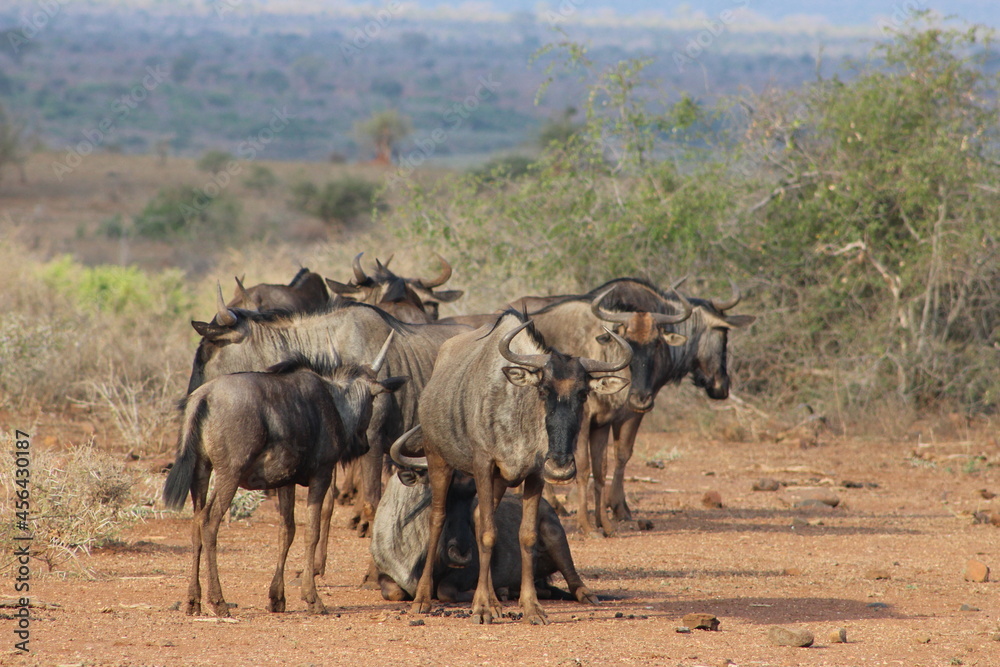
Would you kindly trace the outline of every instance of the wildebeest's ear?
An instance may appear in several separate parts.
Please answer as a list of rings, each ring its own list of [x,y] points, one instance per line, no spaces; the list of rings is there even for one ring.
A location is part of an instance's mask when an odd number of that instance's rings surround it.
[[[542,381],[542,372],[539,370],[535,370],[514,366],[502,367],[507,380],[516,386],[537,386]]]
[[[452,302],[463,296],[464,292],[463,290],[442,290],[440,291],[431,291],[432,296],[439,301],[444,302]]]
[[[365,295],[364,294],[363,290],[357,286],[345,284],[326,278],[325,280],[329,290],[335,294],[358,300]]]
[[[756,316],[748,315],[729,315],[724,318],[727,324],[734,328],[743,328],[750,325],[756,320]]]
[[[205,322],[193,321],[191,323],[196,332],[204,338],[214,342],[238,342],[243,339],[243,334],[234,328]]]
[[[410,378],[406,376],[400,376],[396,377],[392,377],[376,382],[372,389],[373,396],[386,392],[390,393],[394,392],[404,385]]]
[[[587,381],[591,390],[599,394],[614,394],[628,386],[630,380],[617,376],[604,376],[600,377],[592,377]]]
[[[665,341],[669,346],[682,346],[686,343],[688,339],[686,336],[679,334],[667,332],[662,334]]]

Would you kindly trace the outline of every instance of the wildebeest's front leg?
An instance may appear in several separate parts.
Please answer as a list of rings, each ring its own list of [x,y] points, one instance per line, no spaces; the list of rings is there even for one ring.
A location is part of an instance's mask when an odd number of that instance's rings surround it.
[[[217,554],[217,545],[218,531],[225,514],[228,510],[238,487],[238,481],[234,478],[216,475],[216,486],[207,503],[201,530],[206,556],[208,568],[208,602],[218,617],[230,617],[230,612],[222,593],[218,569]]]
[[[546,556],[563,576],[569,589],[570,594],[578,601],[585,604],[598,604],[599,600],[594,592],[585,585],[575,567],[563,528],[557,517],[544,513],[540,513],[538,531],[541,547],[538,551]]]
[[[335,470],[332,476],[330,485],[324,498],[320,520],[320,532],[316,550],[316,567],[317,575],[321,576],[325,575],[328,550],[329,531],[337,499],[336,473]]]
[[[585,410],[583,428],[581,428],[574,454],[577,472],[576,476],[577,520],[580,531],[585,536],[596,533],[596,528],[590,517],[588,509],[588,488],[591,476],[591,458],[588,435],[589,429],[589,411]]]
[[[485,457],[476,457],[473,462],[475,480],[479,502],[478,506],[479,518],[477,537],[479,552],[479,573],[476,590],[473,597],[472,618],[474,622],[484,624],[492,623],[493,618],[502,616],[502,608],[494,590],[491,572],[492,552],[497,536],[494,512],[498,501],[496,497],[496,488],[502,481],[497,479],[498,472],[493,461]]]
[[[605,536],[609,537],[614,534],[616,526],[605,510],[606,499],[605,488],[607,444],[610,431],[610,425],[592,426],[589,435],[589,444],[594,481],[595,514],[597,521],[600,525]]]
[[[538,537],[538,509],[542,491],[543,481],[540,475],[534,474],[525,479],[523,491],[522,507],[523,509],[519,535],[522,574],[520,592],[520,603],[523,613],[523,622],[531,624],[548,624],[548,619],[538,600],[534,580],[534,547]]]
[[[310,612],[320,614],[326,614],[325,606],[318,594],[315,582],[316,572],[315,557],[321,529],[321,522],[323,506],[330,484],[331,478],[329,468],[324,471],[317,471],[313,476],[308,489],[307,502],[306,561],[305,568],[302,574],[301,597],[306,602]],[[332,496],[330,500],[332,506]]]
[[[430,531],[424,568],[415,593],[412,608],[413,613],[426,613],[431,611],[433,587],[433,572],[437,564],[438,546],[446,515],[446,501],[453,474],[453,470],[435,451],[425,450],[428,464],[428,478],[432,496],[430,511]]]
[[[199,462],[195,468],[191,488],[191,493],[193,504],[192,537],[192,567],[186,609],[186,615],[200,615],[201,609],[200,563],[203,545],[202,528],[205,518],[208,483],[211,471]]]
[[[278,503],[278,508],[281,521],[279,528],[279,544],[277,565],[269,590],[269,596],[268,611],[276,613],[284,612],[286,608],[286,601],[284,583],[284,570],[288,552],[295,535],[294,507],[295,501],[295,484],[290,484],[277,489]]]
[[[614,426],[615,454],[615,468],[608,500],[608,505],[617,520],[632,520],[632,515],[626,501],[624,490],[624,480],[625,468],[632,455],[636,436],[644,414],[640,413],[633,413],[627,420]]]

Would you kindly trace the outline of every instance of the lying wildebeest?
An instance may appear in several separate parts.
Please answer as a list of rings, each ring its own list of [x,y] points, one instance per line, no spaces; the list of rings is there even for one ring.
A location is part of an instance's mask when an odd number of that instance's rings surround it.
[[[455,334],[471,330],[466,326],[431,323],[422,325],[402,323],[378,308],[357,302],[336,300],[324,311],[306,314],[290,314],[277,311],[259,313],[240,309],[227,309],[219,294],[219,311],[213,323],[193,322],[194,327],[202,337],[196,352],[188,388],[188,394],[208,380],[227,373],[261,370],[281,361],[290,354],[299,353],[311,362],[325,353],[331,343],[345,363],[364,364],[377,353],[379,344],[392,330],[396,334],[384,365],[383,375],[409,376],[409,382],[395,394],[383,394],[376,398],[368,431],[370,450],[361,460],[362,487],[360,533],[366,534],[381,495],[381,475],[383,458],[392,442],[404,431],[415,425],[418,399],[431,373],[440,344]]]
[[[371,366],[341,363],[334,351],[328,359],[310,361],[298,355],[263,372],[246,372],[220,376],[197,389],[187,398],[176,460],[164,485],[163,498],[168,508],[180,509],[190,492],[194,509],[192,536],[193,558],[186,613],[201,613],[200,556],[204,545],[209,574],[208,601],[218,616],[230,616],[222,593],[217,564],[217,531],[238,487],[250,489],[278,489],[279,511],[282,517],[278,563],[269,590],[269,611],[281,612],[285,610],[284,566],[295,532],[294,513],[295,485],[308,486],[308,512],[306,540],[306,566],[302,576],[301,594],[312,612],[321,613],[326,610],[315,588],[315,556],[320,533],[320,510],[336,463],[357,458],[368,449],[366,433],[375,396],[397,390],[406,378],[377,379],[392,338],[391,333]],[[215,486],[209,497],[209,481],[214,470]]]
[[[440,536],[446,516],[446,499],[454,468],[474,476],[479,500],[480,523],[477,536],[480,559],[479,575],[472,610],[473,620],[487,624],[502,612],[492,582],[492,554],[497,535],[494,512],[507,487],[523,483],[523,513],[519,531],[521,558],[520,603],[526,623],[548,622],[535,592],[533,549],[537,540],[538,506],[544,481],[569,482],[575,474],[573,451],[581,424],[583,408],[590,392],[613,393],[626,387],[629,381],[609,374],[628,366],[632,353],[627,343],[615,334],[610,334],[622,349],[621,359],[615,363],[572,357],[546,347],[543,339],[532,330],[518,337],[531,323],[515,312],[509,311],[499,316],[494,326],[460,334],[442,344],[431,380],[425,386],[418,409],[432,495],[431,528],[427,557],[414,599],[414,612],[429,612]]]
[[[611,311],[603,309],[601,304],[620,287],[615,283],[593,296],[567,297],[532,314],[532,321],[550,346],[570,355],[608,360],[608,355],[616,352],[609,334],[604,332],[607,322],[631,345],[632,356],[627,377],[631,380],[629,391],[608,395],[592,394],[585,405],[583,427],[576,450],[578,501],[577,520],[585,535],[594,531],[587,508],[587,492],[592,462],[593,466],[595,510],[596,517],[605,535],[612,535],[616,527],[603,509],[608,500],[605,494],[605,463],[610,431],[631,419],[633,412],[646,412],[652,407],[652,397],[660,387],[656,384],[671,363],[670,347],[684,345],[686,336],[667,331],[666,327],[680,323],[692,315],[692,306],[681,296],[677,311],[669,313],[616,309]]]
[[[652,409],[655,397],[660,388],[669,383],[679,383],[685,376],[690,376],[695,386],[704,389],[709,398],[720,400],[728,397],[730,384],[727,366],[728,331],[750,325],[757,318],[746,315],[726,315],[725,311],[735,307],[741,299],[737,286],[732,285],[732,296],[725,301],[681,296],[676,290],[684,280],[676,282],[669,292],[660,290],[647,281],[633,278],[621,278],[601,285],[588,293],[594,296],[614,286],[601,305],[607,313],[626,312],[673,313],[684,307],[683,302],[688,301],[693,308],[691,316],[683,321],[662,327],[665,331],[687,337],[683,345],[669,347],[669,359],[651,368],[649,382],[636,382],[634,377],[628,403],[632,410],[625,421],[612,425],[615,444],[615,466],[607,505],[618,520],[631,520],[631,513],[624,495],[624,469],[632,454],[637,431],[645,414]]]
[[[424,476],[406,483],[394,474],[389,481],[373,522],[371,552],[379,572],[378,580],[384,599],[392,601],[412,600],[425,562],[430,531],[430,511],[431,493]],[[437,599],[449,602],[470,601],[478,578],[478,555],[475,549],[475,514],[478,503],[473,479],[456,471],[448,491],[446,518],[439,543],[438,564],[433,577],[436,588],[432,593]],[[559,570],[566,580],[571,596],[581,602],[597,604],[597,598],[584,584],[575,568],[564,529],[551,505],[542,498],[539,507],[539,540],[534,549],[536,591],[543,590],[543,598],[566,595],[548,584],[548,577]],[[523,516],[520,500],[506,495],[495,510],[497,538],[491,563],[492,582],[500,599],[518,597],[521,584],[521,557],[517,534]],[[426,462],[411,457],[404,460],[395,453],[392,458],[403,466],[422,466]]]
[[[237,287],[233,298],[226,304],[228,308],[263,311],[270,310],[281,310],[304,313],[319,311],[325,308],[329,302],[330,297],[323,278],[307,268],[301,268],[288,285],[268,284],[258,284],[245,289],[241,278],[236,279]]]
[[[439,303],[456,301],[465,292],[458,290],[434,290],[451,277],[452,268],[439,254],[438,259],[442,266],[438,276],[429,279],[400,277],[388,269],[392,256],[384,264],[376,259],[376,272],[371,275],[366,274],[361,265],[362,252],[355,257],[352,266],[354,276],[351,282],[345,284],[330,279],[326,281],[330,290],[342,297],[378,306],[398,319],[410,323],[424,323],[437,320],[439,315]]]

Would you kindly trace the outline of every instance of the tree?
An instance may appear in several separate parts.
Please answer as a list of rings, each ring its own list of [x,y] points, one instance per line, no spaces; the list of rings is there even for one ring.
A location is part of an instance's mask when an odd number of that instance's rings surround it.
[[[375,162],[383,164],[391,164],[395,146],[413,130],[409,119],[393,109],[375,113],[372,117],[355,125],[355,131],[365,142],[373,145],[375,150]]]

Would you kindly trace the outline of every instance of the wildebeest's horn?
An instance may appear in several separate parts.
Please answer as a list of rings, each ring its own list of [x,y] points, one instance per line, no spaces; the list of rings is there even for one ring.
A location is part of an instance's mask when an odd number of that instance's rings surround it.
[[[603,372],[609,373],[618,371],[626,367],[630,364],[633,355],[631,347],[627,341],[607,328],[605,326],[605,331],[622,347],[625,352],[625,357],[624,361],[616,363],[608,362],[603,362],[598,360],[586,358],[580,358],[581,365],[588,373]]]
[[[671,287],[675,292],[687,280],[689,276],[685,275],[678,280],[673,283]]]
[[[363,252],[356,255],[352,263],[353,271],[356,283],[360,285],[361,283],[365,282],[368,278],[361,266],[361,258],[364,253]]]
[[[417,425],[403,434],[391,445],[390,452],[391,459],[398,465],[402,467],[420,470],[427,470],[428,466],[426,456],[422,457],[413,457],[403,454],[402,448],[414,433],[421,429],[421,425]]]
[[[532,323],[529,320],[504,335],[498,346],[500,352],[503,357],[513,363],[535,369],[541,369],[549,362],[550,354],[540,354],[526,355],[515,353],[510,350],[510,344],[514,337]]]
[[[680,314],[674,315],[668,315],[660,313],[651,313],[652,317],[655,322],[660,325],[667,324],[675,324],[687,320],[691,315],[693,311],[693,305],[671,285],[671,290],[680,301],[682,306],[682,310]]]
[[[218,311],[216,319],[217,323],[222,326],[233,326],[236,322],[236,317],[234,313],[228,309],[223,296],[221,287],[221,283],[217,283],[217,307]]]
[[[421,283],[424,287],[429,289],[440,286],[449,280],[452,274],[452,268],[450,265],[441,255],[434,253],[441,265],[441,270],[436,278],[430,279],[421,279]]]
[[[612,312],[606,311],[600,308],[600,302],[618,286],[616,285],[600,293],[591,303],[591,309],[594,315],[599,319],[605,321],[624,324],[628,322],[630,318],[630,314],[623,312]]]
[[[237,285],[237,295],[241,302],[247,301],[247,293],[241,277],[234,277]]]
[[[389,334],[386,339],[376,358],[371,365],[371,369],[377,374],[380,370],[385,360],[389,348],[394,336],[394,331],[390,330]]]
[[[385,262],[382,264],[383,268],[388,269],[389,265],[393,259],[394,257],[394,253],[391,253]]]
[[[710,300],[713,306],[720,311],[724,311],[732,308],[740,302],[741,298],[741,293],[734,281],[730,278],[730,282],[732,293],[732,295],[728,301]]]

